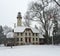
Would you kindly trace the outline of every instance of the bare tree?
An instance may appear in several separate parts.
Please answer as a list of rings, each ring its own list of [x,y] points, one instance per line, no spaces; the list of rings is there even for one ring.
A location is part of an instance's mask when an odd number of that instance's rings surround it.
[[[27,10],[25,17],[24,16],[25,22],[23,23],[24,25],[29,27],[30,25],[30,16],[28,11]]]
[[[55,3],[59,6],[60,6],[60,3],[58,1],[54,0]]]
[[[35,22],[38,22],[38,24],[42,26],[43,29],[42,32],[45,32],[45,38],[47,42],[46,43],[49,43],[49,34],[50,34],[50,32],[53,25],[52,21],[55,15],[55,12],[57,12],[57,9],[55,9],[55,7],[53,7],[51,8],[51,7],[49,7],[49,4],[52,3],[52,1],[48,1],[48,0],[40,0],[36,2],[32,2],[32,3],[31,2],[28,11],[30,13],[27,15],[29,18],[26,17],[26,19],[28,19],[29,20],[27,23],[29,23],[29,21],[35,21]],[[54,8],[52,9],[52,8]],[[29,15],[29,16],[28,16]]]

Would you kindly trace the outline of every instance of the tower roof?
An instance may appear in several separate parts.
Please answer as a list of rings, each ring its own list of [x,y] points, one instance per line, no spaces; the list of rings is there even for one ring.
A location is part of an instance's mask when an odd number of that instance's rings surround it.
[[[22,18],[21,13],[22,12],[18,12],[17,18]]]

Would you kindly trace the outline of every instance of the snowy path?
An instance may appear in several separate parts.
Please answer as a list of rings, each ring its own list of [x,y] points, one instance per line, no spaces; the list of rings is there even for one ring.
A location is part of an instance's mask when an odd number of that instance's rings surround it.
[[[60,56],[60,46],[56,46],[48,45],[26,45],[22,46],[16,46],[12,48],[10,47],[0,47],[0,56]]]

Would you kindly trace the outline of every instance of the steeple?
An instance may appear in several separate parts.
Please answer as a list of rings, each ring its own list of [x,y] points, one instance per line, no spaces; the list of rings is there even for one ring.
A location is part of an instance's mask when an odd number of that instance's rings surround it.
[[[20,12],[18,12],[17,19],[17,26],[22,26],[22,17]]]

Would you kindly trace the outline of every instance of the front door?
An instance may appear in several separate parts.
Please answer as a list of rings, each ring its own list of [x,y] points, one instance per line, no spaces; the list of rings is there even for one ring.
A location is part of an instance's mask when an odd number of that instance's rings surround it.
[[[25,37],[25,40],[26,44],[30,44],[31,42],[31,37]]]
[[[31,43],[31,37],[29,37],[29,43]]]

